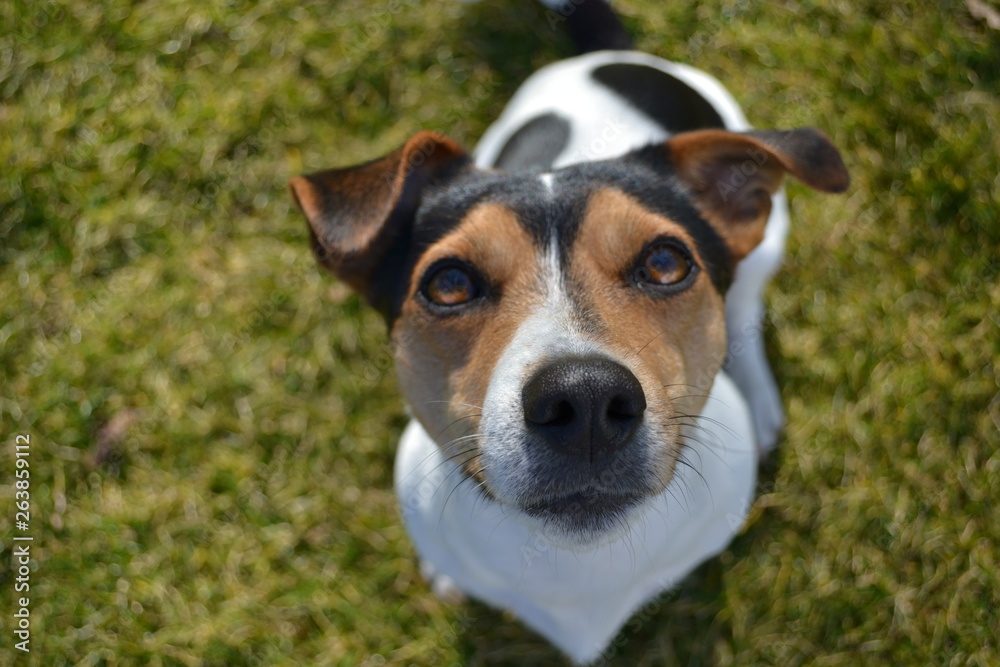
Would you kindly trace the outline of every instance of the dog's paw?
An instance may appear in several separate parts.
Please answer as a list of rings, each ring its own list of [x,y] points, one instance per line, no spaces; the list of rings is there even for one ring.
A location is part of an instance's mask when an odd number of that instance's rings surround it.
[[[426,560],[422,560],[420,566],[421,572],[428,581],[435,596],[444,602],[455,605],[463,604],[467,601],[467,597],[463,591],[457,586],[451,578],[446,575],[439,573],[430,562]]]

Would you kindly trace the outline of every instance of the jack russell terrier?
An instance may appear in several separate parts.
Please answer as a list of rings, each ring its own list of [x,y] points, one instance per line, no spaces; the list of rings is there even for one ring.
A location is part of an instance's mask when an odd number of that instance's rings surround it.
[[[635,610],[726,547],[742,526],[754,494],[759,457],[774,446],[784,420],[779,394],[765,357],[760,332],[763,289],[780,262],[789,222],[781,181],[786,172],[821,192],[843,192],[850,180],[836,147],[817,129],[752,130],[735,100],[715,79],[696,69],[628,49],[630,39],[607,4],[584,0],[560,9],[585,54],[544,67],[527,80],[471,156],[445,135],[420,131],[393,153],[362,165],[329,170],[290,179],[291,194],[307,218],[317,259],[385,315],[399,376],[413,419],[401,437],[394,480],[405,522],[436,593],[470,596],[512,612],[580,664],[598,658]]]

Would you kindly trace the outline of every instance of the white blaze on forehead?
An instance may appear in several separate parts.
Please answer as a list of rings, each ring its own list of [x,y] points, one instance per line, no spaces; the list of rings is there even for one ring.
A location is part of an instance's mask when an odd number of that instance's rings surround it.
[[[544,173],[539,175],[539,179],[545,187],[548,194],[550,195],[554,194],[553,181],[554,183],[554,174],[550,173]]]
[[[511,343],[498,362],[494,375],[494,380],[512,365],[522,365],[526,362],[531,365],[536,365],[545,359],[570,354],[586,354],[600,349],[583,332],[578,321],[578,314],[566,291],[560,258],[558,237],[553,229],[547,250],[540,263],[540,285],[543,290],[544,297],[527,316],[517,330]]]
[[[519,326],[509,344],[498,359],[489,382],[484,402],[481,428],[484,440],[482,451],[485,475],[493,493],[501,500],[512,501],[517,497],[523,471],[520,465],[524,452],[525,426],[522,402],[523,387],[535,370],[547,361],[561,357],[598,354],[612,356],[583,332],[573,305],[566,292],[560,265],[557,238],[554,231],[547,250],[539,262],[540,283],[544,296]]]

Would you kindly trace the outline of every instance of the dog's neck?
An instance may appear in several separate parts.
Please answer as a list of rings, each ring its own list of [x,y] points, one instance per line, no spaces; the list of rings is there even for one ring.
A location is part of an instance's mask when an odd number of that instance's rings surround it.
[[[757,456],[750,415],[744,399],[728,376],[719,372],[698,423],[688,428],[684,438],[683,460],[666,490],[638,509],[618,535],[585,548],[563,546],[547,536],[544,525],[518,512],[487,499],[453,462],[446,457],[416,420],[410,423],[401,440],[395,468],[395,482],[405,522],[422,558],[450,573],[456,586],[491,604],[514,611],[577,661],[585,662],[597,657],[596,653],[581,653],[581,645],[601,650],[642,602],[655,592],[675,585],[697,564],[722,550],[742,526],[754,495]]]

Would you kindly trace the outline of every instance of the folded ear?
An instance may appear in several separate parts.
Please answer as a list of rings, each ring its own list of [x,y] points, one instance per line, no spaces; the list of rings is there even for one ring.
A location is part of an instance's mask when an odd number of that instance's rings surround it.
[[[412,224],[425,187],[469,163],[470,159],[465,151],[451,139],[436,133],[425,131],[412,136],[400,149],[384,157],[359,166],[323,171],[290,179],[289,185],[293,198],[308,220],[314,252],[319,262],[375,304],[378,297],[371,292],[374,274],[387,259],[386,254],[393,244]]]
[[[782,131],[772,130],[735,133],[722,130],[704,130],[678,134],[665,142],[677,177],[693,196],[695,205],[706,219],[725,239],[735,262],[743,258],[762,240],[772,204],[771,197],[777,192],[786,173],[792,174],[806,185],[824,192],[843,192],[849,186],[849,175],[838,151],[822,132],[809,128]]]

